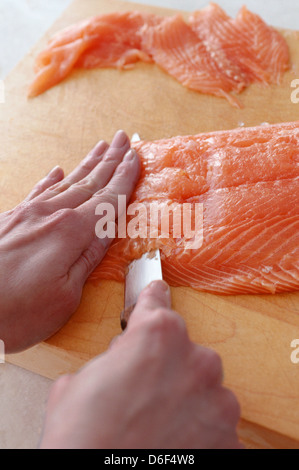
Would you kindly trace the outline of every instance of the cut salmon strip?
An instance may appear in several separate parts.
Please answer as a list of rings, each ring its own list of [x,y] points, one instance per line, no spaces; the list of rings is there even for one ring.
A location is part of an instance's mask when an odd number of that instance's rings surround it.
[[[288,47],[284,39],[274,28],[270,27],[257,15],[249,11],[245,6],[241,8],[235,20],[231,18],[217,5],[213,3],[206,8],[191,15],[189,20],[193,30],[207,46],[209,51],[225,74],[235,80],[241,90],[253,81],[260,81],[266,83],[278,82],[282,75],[289,67],[289,54]]]
[[[29,96],[36,96],[66,78],[74,68],[113,67],[124,69],[133,67],[137,61],[155,62],[164,70],[188,88],[204,93],[226,98],[234,106],[241,106],[234,93],[238,93],[254,81],[261,81],[267,83],[278,81],[282,73],[289,68],[289,56],[288,47],[283,37],[275,30],[265,24],[263,20],[243,7],[234,21],[219,7],[214,4],[190,16],[190,24],[186,23],[180,15],[165,17],[133,11],[100,15],[71,26],[56,34],[36,59],[35,69],[36,75],[29,89]]]
[[[246,52],[239,60],[240,63],[250,70],[256,75],[257,80],[263,81],[263,75],[265,83],[279,83],[282,75],[285,71],[289,69],[289,50],[285,40],[277,30],[265,24],[259,16],[251,12],[243,5],[235,21],[240,37],[244,38],[245,43],[244,45]]]
[[[188,249],[188,237],[176,237],[170,223],[169,239],[161,234],[161,219],[156,220],[154,227],[160,230],[157,237],[149,237],[154,222],[148,217],[147,236],[143,238],[119,238],[114,241],[102,263],[91,276],[90,280],[108,279],[123,281],[128,264],[150,250],[160,247],[164,279],[174,286],[187,286],[204,291],[221,294],[253,294],[295,291],[299,289],[299,122],[239,129],[174,138],[151,142],[142,142],[135,144],[142,162],[141,177],[132,199],[131,204],[143,204],[148,215],[154,203],[161,211],[173,204],[189,204],[194,221],[198,204],[203,204],[203,244],[195,249]],[[134,220],[134,210],[128,218],[128,224]]]
[[[47,47],[37,56],[35,66],[36,76],[29,89],[29,97],[36,96],[58,83],[68,76],[72,69],[76,67],[90,68],[97,67],[112,67],[123,68],[139,60],[146,62],[153,61],[146,53],[141,50],[141,43],[140,30],[145,23],[149,25],[154,24],[160,19],[156,15],[144,14],[137,12],[125,12],[123,13],[116,13],[94,17],[69,27],[57,33],[49,42]]]
[[[154,27],[144,28],[142,36],[142,47],[153,58],[154,62],[188,88],[207,94],[212,94],[216,96],[224,97],[234,105],[239,106],[239,102],[228,94],[235,88],[235,82],[219,69],[216,61],[212,56],[205,45],[185,22],[181,16],[178,15],[172,18],[167,18],[158,25]]]

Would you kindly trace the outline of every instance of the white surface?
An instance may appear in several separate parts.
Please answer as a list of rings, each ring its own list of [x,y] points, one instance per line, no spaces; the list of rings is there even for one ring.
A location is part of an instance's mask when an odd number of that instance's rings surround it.
[[[35,449],[37,448],[42,428],[44,410],[48,395],[49,389],[52,383],[51,381],[9,364],[0,364],[0,388],[1,392],[0,407],[0,449]]]
[[[51,25],[61,12],[70,4],[70,0],[52,0],[48,2],[44,0],[0,0],[0,42],[1,46],[0,61],[0,78],[3,78],[22,58],[27,53],[29,48],[36,43],[42,35]]]
[[[42,424],[44,409],[51,381],[8,364],[0,364],[0,388],[1,392],[0,409],[0,449],[28,449],[37,447]],[[60,14],[71,2],[70,0],[52,0],[48,3],[44,0],[0,0],[0,79],[4,78]],[[259,14],[269,23],[275,26],[294,29],[299,29],[299,0],[240,0],[220,0],[216,2],[223,7],[230,15],[235,15],[244,2],[249,9]],[[209,2],[202,0],[139,0],[139,3],[149,4],[193,11],[206,6]]]

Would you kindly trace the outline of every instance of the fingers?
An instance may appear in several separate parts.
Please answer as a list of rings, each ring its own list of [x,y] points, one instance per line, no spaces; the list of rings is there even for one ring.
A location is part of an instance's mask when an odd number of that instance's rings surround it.
[[[134,189],[140,173],[140,164],[139,159],[135,151],[131,150],[125,157],[122,162],[117,168],[113,176],[107,186],[75,210],[81,217],[84,222],[85,229],[81,236],[83,249],[80,257],[70,270],[69,274],[74,281],[83,285],[87,278],[102,260],[105,254],[116,234],[116,230],[115,219],[124,208],[119,209],[118,204],[118,195],[124,196],[127,203]],[[96,214],[101,215],[106,212],[113,229],[106,232],[102,229],[107,223],[105,216],[100,218]]]
[[[207,386],[212,387],[218,387],[222,384],[224,375],[222,362],[221,358],[217,352],[212,349],[204,347],[198,344],[194,344],[193,355],[193,364],[195,372],[195,376],[198,380],[198,386],[199,390],[202,388],[203,382],[207,388]]]
[[[69,186],[78,182],[87,176],[88,176],[91,171],[100,163],[109,147],[109,146],[105,141],[101,140],[101,141],[97,143],[95,147],[91,150],[85,159],[79,164],[77,168],[66,177],[64,181]]]
[[[47,189],[61,181],[64,177],[64,172],[58,165],[51,170],[49,174],[36,185],[31,192],[27,197],[25,200],[27,202],[35,198],[41,194]]]
[[[109,247],[111,242],[109,238],[101,239],[95,238],[88,248],[84,251],[80,257],[71,268],[69,272],[69,277],[75,284],[79,284],[79,286],[83,286],[89,276],[94,270],[102,260],[105,255],[107,250]]]
[[[127,205],[138,180],[140,173],[140,160],[135,150],[131,149],[125,156],[122,161],[117,167],[112,177],[109,182],[104,188],[97,192],[87,201],[79,206],[76,210],[83,218],[85,225],[86,242],[91,243],[96,233],[97,237],[102,239],[106,237],[105,232],[102,230],[107,223],[111,221],[112,231],[107,235],[109,239],[105,241],[109,244],[116,235],[115,230],[113,230],[115,219],[120,214],[120,210],[123,209],[123,203],[119,209],[119,196],[126,200]],[[106,216],[99,219],[99,215],[103,215],[106,211]]]
[[[45,192],[45,190],[52,187],[63,180],[63,184],[59,186],[61,192],[61,188],[66,188],[71,185],[76,183],[87,176],[98,164],[100,162],[109,146],[105,141],[100,141],[91,151],[78,167],[64,179],[64,173],[62,169],[58,166],[52,169],[50,173],[42,180],[37,184],[25,200],[27,202],[40,195]],[[49,196],[53,197],[53,193],[50,195],[44,197],[48,200]],[[53,192],[55,193],[55,188],[53,188]]]
[[[169,287],[167,283],[163,281],[154,281],[142,291],[139,297],[135,308],[131,314],[130,319],[128,324],[128,328],[134,326],[148,318],[152,315],[154,311],[165,309],[171,309],[171,296]]]
[[[122,161],[130,146],[130,142],[128,136],[122,131],[118,131],[114,137],[109,149],[106,143],[100,144],[98,150],[100,153],[98,164],[96,164],[98,151],[90,157],[91,161],[86,164],[86,160],[72,175],[69,180],[65,180],[62,185],[57,185],[53,190],[51,199],[50,199],[53,209],[58,210],[61,208],[76,208],[91,198],[96,193],[104,188],[109,182],[118,166]],[[88,172],[88,168],[92,169]]]
[[[129,323],[130,325],[130,329],[141,321],[149,317],[151,313],[156,309],[162,308],[169,309],[171,308],[171,296],[169,288],[166,282],[162,281],[154,281],[142,291],[138,299],[138,301],[130,317]],[[123,336],[129,328],[129,327],[121,334],[114,338],[110,344],[110,349],[114,347],[117,343]]]
[[[138,316],[143,315],[142,311],[150,311],[159,308],[171,308],[171,300],[170,291],[169,287],[167,283],[163,281],[154,281],[142,291],[138,299],[134,313],[134,317]]]

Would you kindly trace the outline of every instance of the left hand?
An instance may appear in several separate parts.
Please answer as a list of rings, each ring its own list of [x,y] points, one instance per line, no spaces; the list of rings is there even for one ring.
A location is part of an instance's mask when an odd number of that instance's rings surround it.
[[[6,352],[16,352],[31,346],[49,337],[62,327],[77,308],[81,299],[83,285],[90,274],[101,261],[109,246],[111,238],[98,239],[95,234],[95,226],[98,219],[94,213],[98,204],[108,202],[113,204],[117,215],[117,195],[125,195],[129,200],[139,176],[140,166],[139,159],[135,151],[130,149],[130,142],[124,131],[119,131],[115,136],[110,146],[104,141],[99,142],[96,146],[77,168],[66,179],[58,166],[43,180],[34,189],[27,199],[13,210],[0,215],[0,337],[5,343]]]

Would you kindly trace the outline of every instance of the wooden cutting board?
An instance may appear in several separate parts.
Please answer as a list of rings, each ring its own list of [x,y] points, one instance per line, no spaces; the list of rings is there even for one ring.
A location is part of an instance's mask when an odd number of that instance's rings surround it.
[[[36,99],[26,100],[27,87],[33,76],[32,68],[35,55],[45,44],[50,35],[57,30],[83,18],[102,13],[135,9],[170,15],[173,11],[112,0],[75,0],[36,47],[22,61],[8,77],[5,83],[6,103],[0,105],[0,127],[1,131],[0,168],[1,211],[12,208],[23,199],[35,183],[58,163],[68,173],[100,138],[110,140],[117,129],[122,128],[130,135],[137,131],[143,139],[150,140],[180,135],[269,123],[299,120],[299,105],[291,103],[291,81],[299,76],[299,33],[288,31],[283,32],[290,47],[294,70],[286,74],[282,85],[265,88],[258,85],[252,86],[240,96],[245,108],[238,110],[234,109],[224,100],[189,91],[154,65],[138,64],[134,70],[126,72],[107,70],[75,71],[67,80]],[[225,297],[201,293],[185,288],[172,289],[174,307],[185,319],[192,339],[219,352],[223,360],[226,385],[236,393],[243,409],[239,434],[248,447],[275,448],[284,447],[299,448],[299,365],[291,362],[291,341],[299,337],[299,293],[262,296],[235,296]],[[106,349],[114,336],[120,333],[119,314],[123,306],[123,285],[110,282],[102,282],[98,285],[86,284],[81,306],[65,327],[51,339],[23,353],[9,356],[8,361],[53,379],[64,373],[75,371],[88,360]]]

